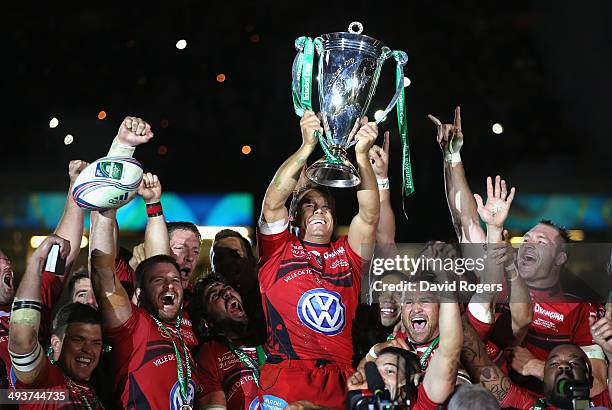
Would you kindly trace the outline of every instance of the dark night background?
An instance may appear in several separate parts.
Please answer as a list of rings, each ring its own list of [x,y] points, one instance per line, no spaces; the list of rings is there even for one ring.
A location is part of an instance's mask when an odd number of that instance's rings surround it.
[[[293,42],[299,36],[346,30],[349,21],[362,21],[365,33],[409,54],[405,70],[412,83],[406,90],[409,132],[416,192],[406,200],[407,222],[401,215],[400,147],[394,113],[381,126],[392,131],[390,176],[398,222],[398,239],[409,242],[453,236],[443,189],[442,156],[434,138],[435,129],[426,116],[429,112],[449,123],[455,105],[461,105],[465,142],[462,153],[473,191],[483,193],[486,175],[501,174],[522,193],[610,193],[612,138],[610,127],[612,84],[612,12],[612,2],[540,1],[486,2],[445,0],[412,2],[215,2],[181,1],[154,3],[95,3],[69,7],[50,3],[5,11],[3,59],[4,128],[1,168],[4,195],[35,190],[64,190],[67,185],[67,162],[77,158],[91,161],[104,155],[124,115],[140,116],[151,123],[156,137],[146,146],[138,148],[135,155],[147,169],[159,175],[165,190],[180,192],[253,192],[257,206],[278,165],[300,145],[299,118],[293,113],[290,90],[291,65],[295,54]],[[392,95],[394,62],[387,61],[369,114],[387,104]],[[349,191],[339,193],[338,202],[345,204],[355,196]],[[490,129],[493,123],[502,123],[505,133],[496,136]],[[174,47],[179,38],[189,42],[183,51]],[[57,129],[48,128],[52,116],[61,120]],[[251,155],[243,155],[240,148],[247,143],[252,147]],[[75,137],[68,147],[62,143],[67,132]],[[340,214],[340,222],[347,224],[352,212]],[[99,110],[107,111],[107,119],[97,119]],[[220,72],[227,77],[222,84],[215,80]],[[160,155],[160,146],[167,147],[167,154]],[[322,154],[319,149],[311,162]]]

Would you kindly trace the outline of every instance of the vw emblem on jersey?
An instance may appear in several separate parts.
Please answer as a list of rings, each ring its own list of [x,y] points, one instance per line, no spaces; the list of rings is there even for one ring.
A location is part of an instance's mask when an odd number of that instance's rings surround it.
[[[271,395],[263,395],[263,406],[261,406],[259,402],[259,398],[257,397],[253,400],[249,406],[249,410],[281,410],[285,408],[288,404],[286,401],[281,398]]]
[[[306,326],[315,331],[323,334],[327,336],[332,336],[338,334],[343,330],[345,323],[345,307],[339,293],[320,288],[307,291],[303,294],[298,303],[297,312],[300,319]]]
[[[187,399],[188,400],[184,401],[181,395],[180,385],[178,381],[174,384],[170,392],[170,407],[169,405],[170,410],[181,410],[184,405],[189,405],[193,408],[195,396],[196,388],[195,383],[190,379],[187,388]]]

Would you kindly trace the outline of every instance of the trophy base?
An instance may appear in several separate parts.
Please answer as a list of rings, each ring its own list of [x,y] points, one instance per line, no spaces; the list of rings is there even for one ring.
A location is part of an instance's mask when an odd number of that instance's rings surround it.
[[[331,164],[327,163],[326,159],[322,158],[310,166],[306,171],[306,175],[311,181],[320,185],[337,188],[350,188],[359,185],[361,181],[357,170],[349,161],[344,158],[343,164]]]

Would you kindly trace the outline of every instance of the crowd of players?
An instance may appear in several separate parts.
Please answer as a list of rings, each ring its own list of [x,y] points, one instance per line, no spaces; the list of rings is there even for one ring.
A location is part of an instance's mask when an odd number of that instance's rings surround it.
[[[193,282],[201,244],[200,234],[192,222],[166,222],[163,211],[161,184],[157,176],[147,172],[137,193],[145,200],[148,218],[143,243],[128,253],[121,245],[115,209],[91,213],[88,267],[75,267],[83,231],[84,212],[72,199],[72,183],[88,163],[74,160],[69,165],[70,185],[63,216],[57,227],[31,255],[17,288],[8,255],[0,250],[0,383],[2,388],[66,391],[66,401],[34,401],[19,407],[30,409],[271,409],[344,408],[348,393],[367,394],[366,370],[373,361],[395,406],[415,409],[572,408],[575,404],[561,386],[566,383],[587,388],[590,406],[611,407],[608,363],[612,354],[612,309],[579,299],[563,290],[560,275],[568,257],[566,231],[546,220],[529,229],[516,255],[503,228],[515,194],[500,177],[487,180],[487,199],[471,194],[460,155],[463,140],[459,107],[452,124],[444,124],[432,115],[443,156],[445,187],[458,244],[431,241],[421,253],[433,258],[455,258],[479,251],[487,255],[485,269],[462,276],[446,269],[422,270],[410,276],[398,271],[386,271],[381,280],[384,284],[415,283],[447,284],[462,281],[484,284],[503,284],[503,290],[462,295],[441,286],[438,292],[427,290],[377,292],[372,306],[362,303],[363,278],[375,249],[395,247],[395,222],[391,206],[388,174],[389,135],[385,133],[383,147],[374,145],[379,130],[365,118],[354,136],[357,166],[362,180],[356,191],[358,210],[345,237],[334,238],[338,210],[328,190],[305,181],[303,169],[317,144],[316,131],[323,132],[317,115],[306,111],[301,121],[302,145],[280,167],[267,188],[257,229],[257,251],[238,233],[227,229],[217,233],[211,249],[211,272]],[[148,124],[139,118],[126,117],[109,149],[109,156],[132,156],[136,147],[154,137]],[[63,276],[44,270],[52,245],[59,245],[60,258],[67,263]]]

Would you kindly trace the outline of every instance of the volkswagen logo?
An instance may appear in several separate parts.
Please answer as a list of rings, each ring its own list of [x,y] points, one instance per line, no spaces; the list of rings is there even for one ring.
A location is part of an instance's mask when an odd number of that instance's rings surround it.
[[[323,334],[327,336],[332,336],[338,334],[343,330],[345,323],[345,307],[339,293],[320,288],[316,288],[308,291],[303,294],[298,303],[297,312],[300,319],[306,326],[315,331]]]

